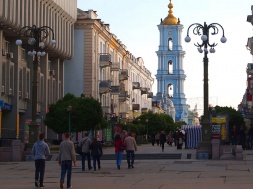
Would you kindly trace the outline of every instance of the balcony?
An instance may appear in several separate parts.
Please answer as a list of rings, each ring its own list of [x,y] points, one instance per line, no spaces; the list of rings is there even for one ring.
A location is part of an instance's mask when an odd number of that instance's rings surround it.
[[[133,112],[135,110],[140,110],[140,104],[132,104],[132,108]]]
[[[111,90],[111,81],[109,80],[105,80],[107,81],[100,81],[99,85],[100,93],[101,94],[109,93]]]
[[[118,63],[112,63],[111,66],[110,70],[113,71],[119,71],[120,69],[120,64]]]
[[[147,98],[153,98],[153,92],[148,92]]]
[[[148,94],[148,88],[143,88],[142,86],[141,91],[141,95],[146,94]]]
[[[133,82],[132,84],[132,88],[133,90],[136,89],[140,89],[140,83],[138,82]]]
[[[112,62],[111,61],[111,55],[109,54],[100,54],[100,67],[103,68],[110,66],[111,66]]]
[[[128,74],[128,70],[126,69],[124,69],[120,71],[119,78],[120,81],[127,80],[128,80],[128,76],[129,78]]]
[[[120,103],[121,102],[125,102],[127,100],[128,96],[128,92],[126,91],[120,91],[119,98]]]
[[[114,95],[119,95],[120,93],[120,86],[111,86],[111,94]]]

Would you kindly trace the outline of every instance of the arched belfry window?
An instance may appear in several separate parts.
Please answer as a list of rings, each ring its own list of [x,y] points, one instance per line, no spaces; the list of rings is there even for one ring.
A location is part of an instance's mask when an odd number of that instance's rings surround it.
[[[172,38],[169,38],[168,41],[168,50],[171,51],[173,47],[173,42]]]
[[[174,89],[173,88],[173,84],[169,83],[171,84],[168,84],[167,92],[168,94],[168,98],[173,98]]]
[[[173,74],[173,64],[172,60],[169,60],[168,63],[168,74]]]

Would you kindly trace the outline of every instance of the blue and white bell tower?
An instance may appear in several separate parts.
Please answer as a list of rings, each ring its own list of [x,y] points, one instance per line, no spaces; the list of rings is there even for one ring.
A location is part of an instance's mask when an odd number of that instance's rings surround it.
[[[172,10],[173,6],[171,0],[168,6],[169,10],[168,15],[163,21],[161,18],[161,23],[158,27],[160,34],[160,43],[158,51],[156,52],[158,57],[158,68],[156,76],[157,82],[157,91],[156,100],[161,101],[165,110],[167,110],[169,105],[168,102],[172,101],[174,105],[175,111],[175,121],[184,121],[188,124],[188,105],[186,104],[186,100],[184,92],[184,83],[186,76],[184,72],[183,65],[183,60],[185,53],[182,49],[182,44],[181,35],[183,27],[178,19],[173,15]],[[169,115],[169,111],[164,111],[167,112]]]

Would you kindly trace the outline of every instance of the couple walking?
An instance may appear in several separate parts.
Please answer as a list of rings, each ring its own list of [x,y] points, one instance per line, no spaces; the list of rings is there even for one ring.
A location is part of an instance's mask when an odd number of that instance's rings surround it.
[[[116,164],[119,170],[122,162],[122,158],[124,149],[126,150],[127,160],[128,165],[128,169],[133,168],[134,168],[135,152],[136,150],[137,152],[137,147],[135,139],[130,135],[132,135],[131,132],[128,132],[128,136],[123,140],[120,136],[120,134],[116,134],[115,136],[114,143],[115,148]]]
[[[98,142],[96,137],[92,138],[94,139],[92,140],[88,137],[88,133],[85,133],[83,138],[80,140],[79,145],[82,149],[82,155],[81,153],[82,159],[82,171],[85,171],[85,161],[87,156],[88,169],[90,170],[92,169],[91,162],[91,155],[93,160],[93,166],[95,172],[96,170],[96,164],[98,164],[98,169],[102,168],[101,167],[100,163],[100,159],[103,153],[102,146],[100,142]]]
[[[72,161],[74,162],[74,166],[76,166],[76,156],[74,147],[74,143],[70,140],[70,136],[67,132],[65,135],[66,140],[65,140],[60,144],[58,157],[58,162],[61,167],[60,186],[61,189],[63,189],[64,180],[66,173],[67,175],[67,188],[71,188],[71,181],[72,165]],[[47,144],[47,143],[44,142],[45,136],[42,132],[39,136],[39,140],[34,144],[32,150],[32,154],[34,155],[35,165],[35,187],[45,188],[43,183],[44,179],[45,167],[45,163],[46,159],[50,154],[50,150]]]

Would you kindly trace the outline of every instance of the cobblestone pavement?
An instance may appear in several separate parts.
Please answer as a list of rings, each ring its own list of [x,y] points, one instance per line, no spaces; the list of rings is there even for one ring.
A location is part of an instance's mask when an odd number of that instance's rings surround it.
[[[105,160],[101,162],[101,169],[96,171],[81,171],[81,163],[79,160],[77,167],[73,167],[72,182],[73,189],[112,189],[116,188],[127,189],[180,189],[184,188],[189,189],[212,189],[253,189],[253,170],[252,151],[246,151],[244,154],[244,160],[240,161],[232,160],[205,160],[189,159],[183,158],[179,160],[136,160],[134,169],[128,169],[127,166],[126,161],[123,161],[120,171],[116,168],[115,160]],[[7,189],[34,189],[34,161],[27,161],[25,162],[1,162],[0,177],[0,188]],[[60,168],[56,161],[46,161],[45,181],[44,182],[45,188],[52,189],[60,188],[59,186]],[[157,146],[141,145],[136,153],[144,153],[159,152],[162,150]],[[168,153],[178,151],[173,147],[166,147],[164,153]],[[196,150],[189,150],[181,149],[182,154],[190,153],[194,154]],[[103,153],[113,153],[113,148],[105,148]],[[184,154],[182,157],[186,157]]]

